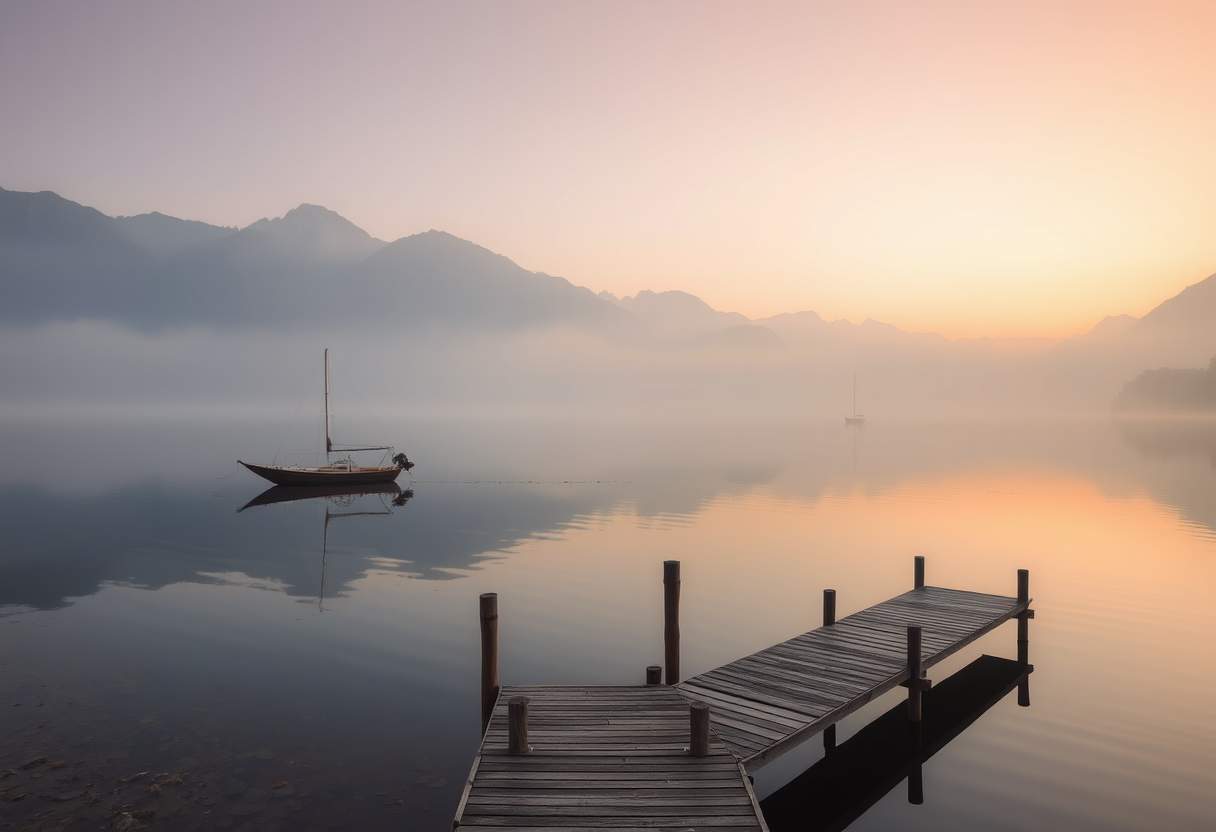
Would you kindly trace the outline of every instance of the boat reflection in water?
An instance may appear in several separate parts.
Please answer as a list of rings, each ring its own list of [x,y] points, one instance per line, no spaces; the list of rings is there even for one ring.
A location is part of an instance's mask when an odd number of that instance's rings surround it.
[[[393,506],[402,506],[414,495],[411,489],[403,490],[395,483],[372,483],[360,485],[290,486],[278,485],[269,488],[256,496],[238,509],[238,513],[250,508],[278,503],[324,498],[339,505],[350,505],[359,497],[373,495],[390,498]],[[376,514],[389,513],[387,505],[382,503],[385,512],[373,511],[367,513]]]
[[[323,612],[329,525],[333,520],[352,517],[391,516],[394,508],[403,506],[414,496],[413,489],[402,490],[395,482],[353,485],[295,486],[276,485],[264,491],[237,509],[237,513],[256,507],[282,503],[312,500],[325,500],[322,534],[320,588],[318,594],[318,609]],[[364,497],[372,497],[372,501],[365,501],[366,507],[356,508],[356,504]],[[331,506],[340,509],[336,511]],[[371,507],[378,504],[378,508]]]
[[[909,722],[906,705],[903,701],[836,747],[834,732],[824,733],[825,756],[809,769],[762,801],[761,808],[772,832],[787,830],[844,830],[906,778],[910,804],[924,803],[922,765],[1016,687],[1019,705],[1029,706],[1028,676],[1034,668],[1028,663],[984,655],[925,692],[922,699],[923,717],[919,725]]]

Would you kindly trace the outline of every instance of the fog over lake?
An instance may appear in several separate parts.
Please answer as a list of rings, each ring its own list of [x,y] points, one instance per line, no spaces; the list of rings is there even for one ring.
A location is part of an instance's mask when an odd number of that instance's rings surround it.
[[[118,816],[168,828],[448,828],[479,739],[477,596],[499,592],[506,683],[633,684],[662,654],[661,561],[682,561],[684,674],[707,670],[817,625],[820,590],[835,587],[843,615],[908,589],[913,554],[926,554],[932,584],[1012,595],[1017,568],[1030,568],[1037,616],[1031,627],[1030,707],[1003,695],[923,766],[923,806],[895,787],[853,807],[854,829],[939,828],[1201,829],[1210,825],[1216,738],[1206,711],[1216,669],[1202,638],[1216,623],[1216,423],[1197,409],[1116,407],[1122,390],[1145,369],[1205,367],[1216,347],[1207,319],[1216,281],[1200,283],[1141,318],[1110,319],[1077,338],[1031,341],[951,339],[872,322],[825,321],[810,311],[752,321],[683,293],[597,294],[437,231],[383,243],[315,206],[236,230],[155,217],[116,220],[49,194],[3,193],[4,314],[0,329],[0,528],[0,614],[4,793],[16,825],[109,823]],[[236,463],[315,464],[323,458],[322,349],[330,349],[332,437],[339,442],[393,443],[418,465],[393,487],[301,496],[270,489]],[[758,772],[755,788],[781,830],[790,782],[824,755],[816,739]],[[1002,627],[934,669],[934,680],[976,678],[976,655],[1015,656],[1012,627]],[[890,692],[840,723],[841,744],[901,700]],[[794,812],[799,824],[833,829],[812,807]],[[845,426],[855,394],[865,426]]]

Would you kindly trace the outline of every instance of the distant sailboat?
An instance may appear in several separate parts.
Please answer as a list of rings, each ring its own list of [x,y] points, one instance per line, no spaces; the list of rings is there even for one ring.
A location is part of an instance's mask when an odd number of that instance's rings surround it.
[[[858,426],[865,424],[865,418],[863,414],[858,413],[857,408],[857,400],[856,396],[857,390],[857,384],[856,373],[853,374],[853,398],[852,415],[845,416],[845,425]]]
[[[335,448],[330,435],[329,404],[329,372],[328,349],[323,352],[326,450],[326,465],[314,467],[259,465],[238,461],[242,465],[255,474],[277,485],[294,486],[304,486],[355,485],[394,482],[402,471],[408,471],[415,466],[404,453],[393,454],[394,448],[390,446],[370,446]],[[384,451],[380,466],[356,466],[349,454],[361,451]],[[345,458],[333,459],[333,454],[346,454]],[[384,461],[390,461],[392,465],[384,465]]]

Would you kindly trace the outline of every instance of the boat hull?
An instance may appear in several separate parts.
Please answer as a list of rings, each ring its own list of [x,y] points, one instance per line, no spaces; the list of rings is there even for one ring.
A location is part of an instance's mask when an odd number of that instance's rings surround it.
[[[286,468],[274,466],[263,466],[237,461],[255,474],[277,485],[296,486],[344,486],[394,482],[403,470],[399,467],[358,467],[348,470],[341,470],[310,468]]]

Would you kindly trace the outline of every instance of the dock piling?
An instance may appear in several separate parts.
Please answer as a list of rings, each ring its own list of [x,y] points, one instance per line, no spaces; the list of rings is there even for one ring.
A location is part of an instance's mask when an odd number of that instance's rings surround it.
[[[646,686],[655,686],[661,684],[662,676],[662,668],[657,665],[651,665],[646,668]]]
[[[709,751],[709,740],[710,710],[708,705],[701,701],[694,701],[689,704],[690,722],[690,734],[689,751],[690,755],[700,757],[708,755]]]
[[[920,722],[922,717],[922,665],[921,658],[922,628],[917,625],[908,625],[907,632],[908,699],[908,707],[909,719],[913,722]]]
[[[922,589],[925,585],[925,557],[921,555],[914,556],[914,589]]]
[[[481,660],[481,732],[485,733],[499,693],[500,685],[498,658],[498,593],[485,593],[480,596]]]
[[[663,565],[664,601],[664,655],[666,671],[666,681],[668,685],[675,685],[680,679],[680,634],[679,623],[680,577],[680,560],[666,560]]]
[[[823,592],[823,626],[829,626],[835,624],[836,618],[836,593],[834,589],[825,589]]]
[[[529,752],[527,716],[529,702],[529,698],[525,696],[516,696],[511,698],[508,704],[509,736],[509,750],[511,754],[525,754]]]
[[[1028,624],[1032,614],[1028,609],[1017,616],[1017,661],[1024,666],[1029,665],[1029,653]],[[1019,569],[1017,574],[1018,594],[1018,604],[1027,604],[1029,600],[1029,569]],[[1019,682],[1017,700],[1019,707],[1030,707],[1029,684],[1028,674]]]
[[[1028,623],[1030,615],[1028,609],[1022,612],[1017,616],[1018,624],[1018,634],[1019,662],[1025,664],[1028,660],[1027,650],[1028,646]],[[1029,569],[1018,569],[1017,578],[1018,593],[1017,598],[1020,605],[1029,604]]]

